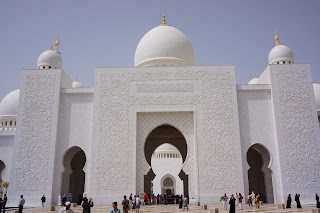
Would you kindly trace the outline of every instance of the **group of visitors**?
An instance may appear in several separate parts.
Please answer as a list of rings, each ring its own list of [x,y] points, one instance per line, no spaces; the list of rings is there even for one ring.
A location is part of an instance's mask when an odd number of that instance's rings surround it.
[[[250,206],[253,207],[260,208],[260,201],[262,201],[261,198],[260,194],[258,194],[256,195],[253,190],[251,194],[249,192],[248,195],[248,203],[250,208]]]
[[[2,212],[5,213],[5,209],[6,211],[5,207],[7,202],[8,201],[7,196],[8,195],[4,194],[4,198],[2,198],[4,199],[0,198],[0,213]],[[18,206],[18,212],[21,213],[22,213],[23,207],[25,203],[25,198],[24,200],[23,195],[21,195],[20,198]]]
[[[295,196],[295,200],[297,208],[302,208],[300,201],[300,194],[296,194]],[[291,194],[289,194],[287,199],[287,203],[286,208],[291,208],[292,198],[291,199]],[[316,203],[316,207],[319,208],[320,208],[320,206],[319,197],[317,193],[315,195]]]
[[[235,194],[231,194],[231,196],[229,200],[230,210],[229,212],[235,212],[235,210],[236,206],[240,206],[239,207],[242,211],[243,207],[242,203],[243,201],[243,197],[241,193],[237,193],[234,195]],[[224,210],[228,210],[228,197],[225,193],[220,199],[220,203],[222,200],[223,204],[223,208]]]
[[[83,209],[83,213],[91,213],[91,207],[93,207],[93,200],[92,198],[88,199],[89,198],[85,197],[82,199],[82,203],[81,205]],[[71,207],[71,201],[66,201],[64,207],[62,207],[59,211],[59,213],[74,213],[73,209]],[[72,197],[71,198],[72,200]]]

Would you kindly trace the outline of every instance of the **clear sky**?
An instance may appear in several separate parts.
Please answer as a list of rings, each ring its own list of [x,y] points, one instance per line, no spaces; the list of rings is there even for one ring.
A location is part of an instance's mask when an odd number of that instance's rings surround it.
[[[314,82],[320,82],[320,0],[258,0],[223,0],[219,1],[207,0],[168,0],[156,1],[152,0],[104,1],[89,1],[73,0],[63,1],[35,0],[21,1],[11,0],[0,2],[0,37],[1,41],[0,62],[0,100],[11,91],[20,87],[21,70],[36,68],[38,56],[56,42],[56,33],[60,34],[60,45],[59,50],[62,54],[63,64],[63,69],[72,80],[76,78],[87,87],[94,87],[94,73],[95,67],[134,67],[134,55],[137,44],[146,32],[162,23],[162,13],[166,14],[168,24],[181,30],[190,40],[194,48],[196,59],[196,65],[235,65],[236,73],[236,80],[238,84],[246,84],[255,74],[260,75],[267,66],[269,51],[275,46],[273,29],[277,28],[281,43],[290,47],[295,54],[295,63],[310,63]]]

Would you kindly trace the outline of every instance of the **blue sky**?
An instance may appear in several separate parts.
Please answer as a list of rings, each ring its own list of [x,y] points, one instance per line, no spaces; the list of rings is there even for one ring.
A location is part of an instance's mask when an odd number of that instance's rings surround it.
[[[21,1],[12,0],[0,2],[0,37],[1,41],[0,62],[0,100],[9,92],[20,87],[21,70],[36,68],[37,59],[40,54],[54,45],[56,34],[60,34],[60,49],[63,61],[63,69],[73,80],[77,76],[79,81],[88,87],[94,87],[94,73],[95,67],[134,67],[134,55],[137,44],[146,32],[162,23],[162,14],[166,13],[167,23],[181,30],[190,40],[194,48],[196,59],[196,65],[235,65],[236,71],[236,79],[238,84],[246,84],[255,74],[260,75],[267,66],[269,51],[275,46],[274,39],[274,29],[277,28],[281,44],[285,44],[293,50],[295,57],[295,63],[310,63],[314,82],[320,82],[320,23],[320,1],[274,0],[237,0],[233,1],[193,0],[168,0],[156,1],[150,0],[106,1],[87,1],[75,0],[61,1],[35,0]]]

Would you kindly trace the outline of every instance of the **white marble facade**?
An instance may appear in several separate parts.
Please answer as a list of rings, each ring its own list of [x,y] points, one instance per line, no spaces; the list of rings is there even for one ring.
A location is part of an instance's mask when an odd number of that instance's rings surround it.
[[[84,173],[84,194],[92,197],[97,205],[108,205],[114,201],[120,202],[123,195],[143,193],[146,189],[145,177],[152,168],[156,176],[153,180],[153,189],[160,193],[164,178],[169,177],[174,179],[175,193],[187,193],[193,201],[210,204],[219,203],[219,197],[224,193],[230,194],[235,192],[248,193],[252,179],[248,178],[250,167],[247,154],[250,147],[259,152],[263,160],[262,170],[264,175],[265,196],[269,202],[284,203],[288,194],[300,193],[302,203],[314,203],[314,194],[320,191],[320,136],[318,116],[320,101],[320,85],[312,83],[310,64],[295,64],[291,50],[278,42],[279,38],[275,37],[276,45],[269,55],[269,64],[259,78],[255,78],[247,85],[236,85],[234,66],[195,66],[194,61],[194,54],[191,43],[181,31],[166,24],[164,17],[163,24],[149,31],[140,41],[135,56],[135,68],[96,68],[94,88],[87,88],[77,81],[73,82],[62,69],[61,53],[57,51],[60,43],[56,42],[56,50],[47,50],[39,57],[37,69],[22,70],[21,85],[20,90],[14,91],[4,98],[0,105],[0,159],[4,166],[0,166],[1,182],[9,182],[8,193],[8,205],[16,205],[20,194],[24,195],[28,206],[40,206],[40,197],[45,193],[49,203],[56,204],[59,193],[68,193],[77,180],[72,178],[71,169],[74,165],[73,156],[81,150],[85,155],[85,162],[80,172]],[[163,125],[170,126],[180,134],[186,147],[184,159],[180,158],[182,152],[175,143],[180,157],[170,161],[169,157],[162,165],[169,164],[174,168],[158,171],[154,158],[148,163],[146,141],[152,132]],[[156,138],[157,143],[164,144],[169,140],[174,141],[175,136],[163,131],[161,142]],[[183,182],[179,176],[179,171],[183,171],[187,178],[187,191],[183,191]]]

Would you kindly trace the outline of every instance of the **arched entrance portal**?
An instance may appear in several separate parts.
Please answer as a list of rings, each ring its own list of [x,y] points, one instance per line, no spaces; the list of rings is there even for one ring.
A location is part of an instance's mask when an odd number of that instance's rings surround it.
[[[187,145],[186,141],[184,137],[180,131],[174,127],[170,125],[161,125],[152,131],[148,136],[145,143],[144,150],[146,160],[151,167],[147,175],[144,176],[144,192],[151,193],[151,182],[155,179],[155,174],[152,168],[151,161],[152,156],[155,150],[161,145],[166,143],[172,145],[178,149],[180,153],[183,163],[187,156]],[[179,169],[180,171],[179,176],[183,183],[183,194],[189,194],[188,181],[188,177],[180,167]],[[172,154],[167,152],[167,156],[164,152],[163,158],[173,158],[176,156]]]
[[[86,157],[84,151],[79,147],[76,146],[71,148],[65,153],[64,158],[64,167],[65,169],[62,175],[62,187],[61,192],[67,195],[71,192],[72,196],[73,202],[77,202],[79,196],[83,194],[84,190],[85,180],[85,173],[83,170],[84,167],[86,162]]]
[[[248,149],[247,156],[247,161],[250,167],[248,171],[249,191],[250,192],[254,191],[256,195],[257,194],[261,194],[261,200],[266,203],[272,203],[274,202],[272,182],[272,171],[269,167],[270,161],[270,156],[269,152],[263,145],[259,144],[254,144]]]
[[[161,190],[162,194],[166,193],[168,195],[174,195],[176,194],[175,189],[175,182],[173,177],[168,175],[167,176],[163,178],[161,186]]]
[[[5,166],[4,162],[0,160],[0,194],[1,192],[0,197],[3,198],[3,196],[6,192],[5,190],[4,192],[3,181],[4,183],[3,176],[3,172],[6,166]]]

